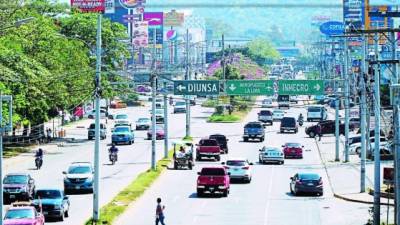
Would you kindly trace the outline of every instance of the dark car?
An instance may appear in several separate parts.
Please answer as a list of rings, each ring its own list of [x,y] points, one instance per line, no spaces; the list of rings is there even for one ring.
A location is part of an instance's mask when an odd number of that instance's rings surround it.
[[[317,126],[320,125],[321,127],[321,133],[322,135],[327,134],[335,134],[335,120],[328,120],[320,122],[316,125],[314,125],[306,128],[305,131],[306,134],[310,136],[309,137],[313,138],[316,136],[317,132]],[[342,122],[340,122],[339,125],[339,133],[340,135],[344,135],[345,133],[345,124]],[[349,129],[351,130],[353,129],[351,125],[349,125]]]
[[[298,173],[293,176],[293,177],[289,178],[291,179],[290,186],[290,190],[293,195],[297,195],[301,193],[306,193],[317,194],[321,196],[323,195],[323,184],[321,176],[317,174],[313,173]]]
[[[244,128],[244,133],[243,138],[244,142],[246,142],[250,139],[259,139],[260,142],[263,142],[265,138],[265,131],[263,126],[262,123],[258,122],[250,122],[246,124]]]
[[[295,118],[293,117],[285,117],[283,118],[282,118],[280,126],[280,132],[283,133],[286,131],[293,131],[295,133],[299,132],[298,131],[298,126]]]
[[[228,154],[228,150],[227,141],[228,143],[229,139],[227,139],[225,135],[219,134],[214,134],[209,136],[209,139],[213,139],[217,141],[218,145],[220,146],[221,152],[222,153]]]
[[[29,174],[25,173],[9,173],[4,177],[3,182],[3,194],[4,202],[11,202],[9,203],[16,201],[28,201],[33,198],[35,189],[35,184],[34,180]]]
[[[37,209],[41,206],[43,214],[46,218],[56,218],[63,222],[64,218],[69,216],[70,202],[68,196],[65,195],[64,191],[57,189],[38,189],[35,194],[33,203]]]

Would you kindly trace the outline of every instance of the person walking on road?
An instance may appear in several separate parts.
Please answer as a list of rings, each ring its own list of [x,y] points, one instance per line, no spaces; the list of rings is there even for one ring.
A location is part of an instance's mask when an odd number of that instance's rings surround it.
[[[316,128],[316,135],[319,137],[319,141],[321,141],[322,133],[321,126],[319,123]]]
[[[161,198],[157,198],[156,216],[156,225],[159,225],[157,224],[161,223],[161,225],[165,225],[164,221],[165,215],[164,217],[164,212],[165,206],[163,205],[161,205]]]

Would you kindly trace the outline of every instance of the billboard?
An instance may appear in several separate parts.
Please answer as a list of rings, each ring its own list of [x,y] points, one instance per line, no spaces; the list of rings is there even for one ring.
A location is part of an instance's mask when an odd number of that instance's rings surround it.
[[[342,22],[336,21],[329,21],[320,25],[320,29],[321,33],[322,33],[329,36],[336,35],[342,35],[344,32],[344,25]]]
[[[374,6],[400,6],[400,0],[369,0],[369,5]]]
[[[71,7],[80,9],[83,12],[104,12],[105,10],[105,0],[71,0]]]
[[[165,14],[164,15],[164,25],[167,26],[179,26],[183,25],[184,21],[184,13],[179,13],[175,11],[177,10],[170,10],[172,11]]]
[[[131,9],[135,8],[139,6],[142,6],[143,3],[146,3],[146,0],[119,0],[120,3],[122,7],[129,9]]]
[[[344,26],[347,27],[358,29],[362,29],[364,25],[365,17],[365,0],[343,0],[343,16]],[[348,46],[361,46],[361,40],[358,38],[349,38]]]
[[[143,17],[144,20],[148,22],[149,28],[149,45],[153,45],[154,43],[154,31],[155,33],[155,39],[156,48],[162,48],[163,40],[163,35],[164,31],[163,30],[164,16],[163,12],[144,12]]]
[[[132,36],[133,34],[132,40],[134,47],[147,47],[148,45],[148,35],[149,37],[148,30],[148,22],[146,21],[137,21],[133,23],[132,24]]]
[[[114,14],[115,12],[115,0],[105,0],[105,13],[108,14]]]
[[[143,17],[144,20],[147,21],[149,26],[162,26],[164,21],[164,16],[163,12],[144,12]]]

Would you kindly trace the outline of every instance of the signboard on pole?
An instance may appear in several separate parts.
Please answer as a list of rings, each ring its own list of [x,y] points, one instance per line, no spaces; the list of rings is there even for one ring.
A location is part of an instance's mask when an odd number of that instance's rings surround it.
[[[148,22],[146,21],[137,21],[133,23],[132,24],[133,43],[133,45],[136,47],[147,47],[148,45],[148,35],[149,37],[148,30]]]
[[[164,33],[163,28],[164,16],[163,12],[145,12],[143,15],[143,20],[148,21],[149,29],[149,45],[153,45],[154,43],[154,32],[156,32],[156,38],[155,42],[156,44],[156,48],[162,48],[163,40],[163,35]]]
[[[220,91],[220,82],[215,80],[180,80],[178,81],[174,81],[174,95],[219,95]]]
[[[71,0],[71,7],[80,9],[83,12],[104,12],[105,10],[105,0]]]
[[[105,14],[114,14],[115,12],[115,0],[105,0]]]
[[[321,33],[322,33],[329,36],[336,35],[342,35],[344,32],[344,25],[342,22],[336,21],[329,21],[320,25],[320,29]]]
[[[226,94],[229,95],[254,95],[252,96],[261,95],[272,95],[274,94],[273,81],[271,80],[228,80],[226,83]]]
[[[149,26],[163,26],[164,16],[163,12],[144,12],[143,17],[144,20],[147,21]]]
[[[179,13],[175,11],[177,10],[172,10],[172,11],[165,14],[164,15],[164,25],[167,26],[179,26],[183,25],[184,21],[184,13]]]
[[[324,85],[324,81],[322,80],[279,80],[278,83],[279,87],[277,92],[281,95],[323,95],[325,90]]]
[[[343,0],[343,19],[345,27],[355,28],[356,29],[360,29],[363,27],[365,19],[365,0]],[[351,37],[353,38],[349,38],[348,46],[361,46],[361,41],[360,39],[356,37]]]
[[[146,0],[119,0],[121,6],[128,9],[132,9],[142,5],[142,4],[146,3]]]

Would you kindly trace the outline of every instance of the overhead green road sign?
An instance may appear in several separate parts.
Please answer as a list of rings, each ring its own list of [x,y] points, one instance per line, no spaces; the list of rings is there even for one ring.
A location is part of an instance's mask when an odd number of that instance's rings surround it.
[[[272,95],[274,94],[273,81],[271,80],[230,80],[226,81],[226,94],[229,95]]]
[[[324,93],[324,81],[322,80],[279,80],[279,94],[286,95],[323,95]]]
[[[215,80],[180,80],[178,81],[174,81],[174,95],[219,95],[220,89],[220,82]]]

